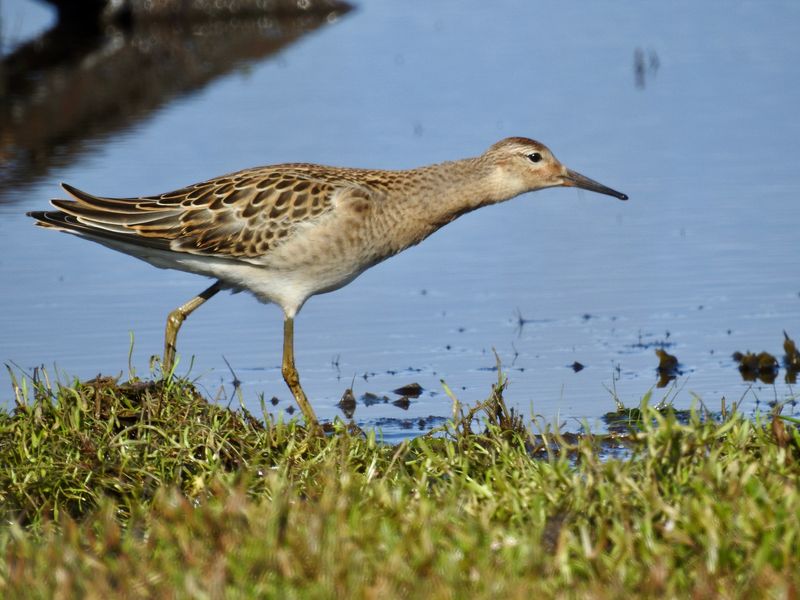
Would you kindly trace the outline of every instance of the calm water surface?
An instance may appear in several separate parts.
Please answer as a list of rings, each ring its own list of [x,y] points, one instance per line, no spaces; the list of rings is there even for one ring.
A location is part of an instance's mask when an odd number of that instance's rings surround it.
[[[416,433],[421,418],[448,416],[451,405],[439,382],[443,378],[464,402],[484,398],[495,379],[495,347],[511,380],[506,399],[519,409],[577,429],[583,420],[594,426],[614,405],[609,388],[631,406],[657,382],[655,348],[664,346],[679,358],[683,371],[671,393],[679,407],[688,407],[696,395],[714,409],[722,398],[744,400],[747,410],[797,394],[780,373],[774,385],[742,382],[730,353],[739,350],[781,352],[784,330],[800,341],[800,211],[798,83],[800,5],[794,2],[679,3],[599,2],[564,3],[372,1],[320,24],[260,59],[250,58],[115,125],[97,129],[35,170],[15,172],[0,189],[0,357],[27,372],[42,363],[65,377],[128,374],[130,338],[134,339],[131,367],[146,376],[149,356],[161,352],[165,314],[206,287],[207,279],[163,270],[76,238],[34,228],[24,211],[44,208],[62,180],[101,195],[126,196],[158,193],[247,166],[293,161],[380,168],[402,168],[478,154],[503,136],[524,135],[544,141],[566,165],[630,195],[630,202],[568,189],[545,190],[467,215],[414,248],[374,268],[340,291],[310,299],[296,323],[296,354],[303,383],[321,419],[342,415],[336,404],[351,382],[357,398],[368,392],[394,400],[393,389],[417,381],[426,391],[405,410],[386,403],[359,404],[354,417],[361,425],[380,425],[390,440]],[[190,317],[179,337],[180,371],[190,370],[210,396],[227,403],[233,393],[231,367],[241,381],[245,405],[259,412],[259,396],[278,397],[277,412],[294,404],[280,376],[281,312],[245,294],[220,295]],[[47,27],[52,18],[37,4],[19,0],[1,5],[3,53]],[[12,402],[9,376],[0,372],[0,402]],[[586,366],[576,374],[569,366],[576,361]]]

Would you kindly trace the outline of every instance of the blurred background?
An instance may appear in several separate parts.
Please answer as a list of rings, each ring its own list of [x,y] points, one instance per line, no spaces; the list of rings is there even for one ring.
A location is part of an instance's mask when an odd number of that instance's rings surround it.
[[[563,423],[567,429],[603,428],[601,416],[614,408],[614,394],[631,407],[649,390],[685,409],[698,397],[714,411],[723,397],[752,411],[797,398],[790,370],[741,375],[732,353],[769,351],[781,362],[784,333],[800,339],[800,242],[798,81],[800,4],[790,1],[645,3],[630,1],[525,2],[244,0],[0,1],[0,358],[17,378],[42,365],[64,381],[98,375],[150,376],[149,357],[161,352],[166,314],[208,286],[207,279],[159,269],[77,238],[33,227],[25,211],[45,209],[63,180],[95,194],[122,197],[160,193],[244,167],[297,161],[359,167],[399,169],[480,154],[495,141],[512,134],[540,139],[569,167],[630,195],[628,202],[571,189],[549,189],[466,215],[416,247],[370,270],[343,290],[310,299],[296,322],[296,355],[303,383],[321,419],[343,416],[337,402],[351,385],[357,401],[354,419],[394,440],[429,429],[451,413],[442,378],[465,403],[486,397],[497,378],[495,348],[509,379],[506,401],[525,414]],[[217,296],[186,320],[179,339],[180,367],[215,401],[280,412],[294,405],[280,375],[281,312],[245,294]],[[394,388],[418,382],[422,394],[396,406]],[[678,357],[678,367],[662,377],[656,349]],[[1,372],[0,404],[13,405],[11,374]]]

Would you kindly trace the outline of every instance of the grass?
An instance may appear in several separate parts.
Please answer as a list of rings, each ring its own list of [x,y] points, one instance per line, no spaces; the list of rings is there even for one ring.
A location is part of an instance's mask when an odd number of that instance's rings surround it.
[[[0,415],[0,542],[0,597],[106,597],[457,598],[599,597],[794,598],[800,589],[800,434],[795,420],[776,416],[749,420],[734,409],[715,417],[694,410],[681,417],[643,405],[627,433],[612,440],[628,445],[626,460],[606,458],[601,437],[563,436],[551,429],[536,434],[504,405],[502,379],[484,402],[468,408],[454,401],[454,419],[434,437],[422,437],[393,446],[378,443],[374,433],[357,436],[340,423],[326,439],[309,435],[301,425],[210,405],[187,381],[122,383],[103,378],[54,388],[43,379],[17,390],[17,407]]]

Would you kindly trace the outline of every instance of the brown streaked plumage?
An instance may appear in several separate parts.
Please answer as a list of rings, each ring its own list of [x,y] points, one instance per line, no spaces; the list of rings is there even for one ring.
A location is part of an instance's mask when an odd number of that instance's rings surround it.
[[[163,367],[167,374],[173,370],[177,332],[186,316],[221,289],[248,290],[262,301],[278,303],[285,313],[282,373],[310,426],[317,427],[317,419],[299,383],[293,355],[293,320],[308,297],[343,287],[368,268],[417,243],[462,214],[531,191],[554,186],[575,186],[624,199],[628,197],[564,167],[544,145],[530,139],[515,137],[499,141],[481,156],[402,171],[350,169],[306,164],[288,164],[247,169],[156,196],[120,199],[94,196],[63,183],[63,187],[74,200],[52,200],[58,210],[29,212],[39,225],[72,233],[134,256],[162,268],[174,268],[215,278],[216,282],[199,295],[170,313],[167,321]]]

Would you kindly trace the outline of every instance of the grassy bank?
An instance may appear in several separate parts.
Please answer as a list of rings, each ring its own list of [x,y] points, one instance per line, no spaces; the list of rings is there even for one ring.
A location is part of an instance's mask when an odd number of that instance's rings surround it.
[[[599,438],[534,434],[504,408],[501,385],[478,411],[485,424],[471,425],[468,409],[437,438],[425,437],[390,447],[341,427],[325,439],[310,436],[296,423],[282,423],[208,404],[187,382],[118,384],[112,380],[97,380],[52,390],[40,382],[12,412],[0,415],[0,512],[4,523],[0,536],[0,594],[4,597],[364,597],[368,598],[415,597],[621,597],[796,597],[800,586],[800,435],[793,420],[773,418],[753,422],[734,411],[712,419],[694,412],[687,421],[644,407],[637,427],[619,440],[630,448],[626,460],[604,459]]]

